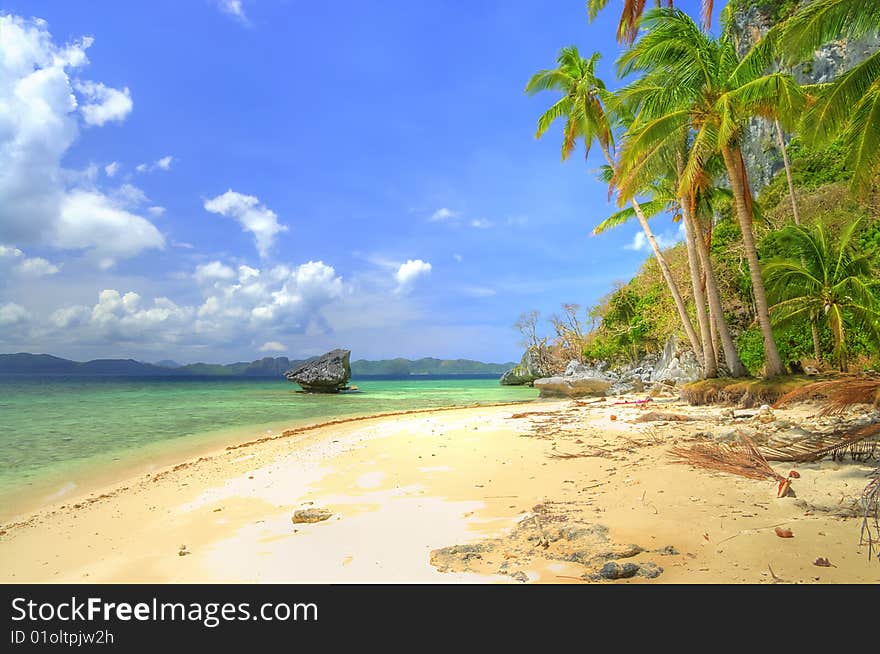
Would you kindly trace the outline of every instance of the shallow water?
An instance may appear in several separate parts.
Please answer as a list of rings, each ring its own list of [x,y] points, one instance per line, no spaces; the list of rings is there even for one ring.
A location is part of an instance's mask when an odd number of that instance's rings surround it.
[[[0,506],[32,488],[45,501],[57,500],[77,489],[82,482],[108,470],[141,464],[177,452],[182,454],[294,426],[350,416],[448,406],[531,400],[537,396],[535,389],[501,386],[496,378],[426,377],[354,379],[360,391],[335,395],[317,395],[298,392],[298,386],[284,380],[204,377],[134,378],[0,375]]]

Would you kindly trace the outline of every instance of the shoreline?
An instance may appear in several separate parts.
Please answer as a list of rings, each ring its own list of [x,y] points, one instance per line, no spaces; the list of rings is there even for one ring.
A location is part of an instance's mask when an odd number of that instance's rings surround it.
[[[846,497],[857,495],[869,466],[856,461],[773,465],[780,473],[797,466],[796,497],[776,498],[775,484],[674,463],[667,454],[672,445],[699,441],[698,431],[723,423],[722,407],[689,407],[680,402],[663,402],[663,410],[687,412],[690,422],[642,420],[648,412],[642,405],[623,405],[626,396],[589,404],[564,399],[499,405],[417,410],[331,421],[237,444],[101,490],[77,502],[58,503],[0,531],[0,561],[17,563],[0,565],[0,582],[244,582],[359,583],[363,582],[518,583],[878,583],[880,566],[865,560],[867,548],[858,545],[858,519],[848,512]],[[609,581],[595,576],[604,564],[634,565],[638,575]],[[330,518],[314,523],[294,523],[291,517],[303,509],[325,509]],[[798,420],[810,415],[809,405],[778,413]],[[796,537],[783,540],[772,531],[777,524],[792,529]],[[834,567],[820,569],[812,563],[818,557],[828,558]]]
[[[121,453],[130,460],[122,462],[111,471],[102,471],[97,474],[98,479],[92,483],[80,484],[56,478],[49,481],[37,480],[38,487],[43,489],[12,491],[7,494],[17,505],[27,507],[20,511],[0,515],[0,533],[41,513],[70,504],[83,503],[91,497],[115,490],[127,482],[132,482],[145,475],[158,477],[189,466],[203,458],[213,458],[225,452],[249,447],[270,441],[288,438],[315,430],[351,423],[414,414],[527,404],[534,402],[534,397],[526,400],[507,402],[448,406],[358,415],[318,422],[304,422],[285,429],[276,429],[277,433],[254,437],[253,432],[268,425],[245,426],[192,435],[197,438],[206,438],[211,443],[175,443],[173,439],[156,445],[168,447],[148,460],[139,459],[144,447]],[[89,461],[82,469],[93,473],[100,463]],[[74,488],[61,494],[68,483],[73,483]],[[47,496],[48,486],[56,489]],[[222,439],[225,444],[213,442]]]

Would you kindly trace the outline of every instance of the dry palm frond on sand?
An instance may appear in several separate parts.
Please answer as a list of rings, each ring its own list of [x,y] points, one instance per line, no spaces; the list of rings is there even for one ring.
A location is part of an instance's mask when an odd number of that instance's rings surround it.
[[[825,435],[818,435],[814,438],[782,446],[762,446],[758,449],[767,461],[803,462],[810,462],[819,460],[830,454],[832,458],[842,460],[847,452],[855,459],[871,458],[875,456],[880,440],[880,422],[856,427],[846,431]]]
[[[794,401],[816,398],[822,398],[821,403],[822,407],[818,415],[822,416],[840,413],[848,408],[857,404],[869,404],[880,409],[880,379],[872,377],[858,376],[818,382],[804,386],[786,394],[775,403],[773,407],[779,407]]]
[[[753,479],[771,479],[777,481],[782,481],[786,479],[775,472],[761,453],[755,447],[748,437],[741,435],[742,443],[727,444],[713,443],[702,443],[693,445],[689,447],[676,447],[671,449],[670,453],[678,463],[688,464],[697,467],[717,470]]]

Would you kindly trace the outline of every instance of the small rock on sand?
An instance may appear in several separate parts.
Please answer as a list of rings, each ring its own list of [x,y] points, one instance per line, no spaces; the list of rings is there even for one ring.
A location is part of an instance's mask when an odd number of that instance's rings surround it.
[[[328,519],[333,515],[328,509],[315,508],[303,509],[295,511],[291,521],[296,524],[301,523],[314,523],[324,521]]]

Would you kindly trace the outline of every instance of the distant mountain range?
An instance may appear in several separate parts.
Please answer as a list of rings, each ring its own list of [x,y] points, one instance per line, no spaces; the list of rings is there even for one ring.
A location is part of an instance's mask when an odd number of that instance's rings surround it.
[[[170,360],[163,360],[152,364],[129,359],[99,359],[86,362],[78,362],[44,354],[17,353],[13,354],[0,354],[0,374],[47,374],[135,376],[190,376],[195,375],[237,377],[278,377],[292,367],[302,364],[308,360],[292,360],[285,357],[267,357],[256,361],[225,364],[198,363],[183,365]],[[358,360],[351,363],[353,377],[380,375],[487,374],[500,375],[515,363],[494,364],[463,359],[447,360],[428,358],[413,360],[399,358],[379,361]]]

